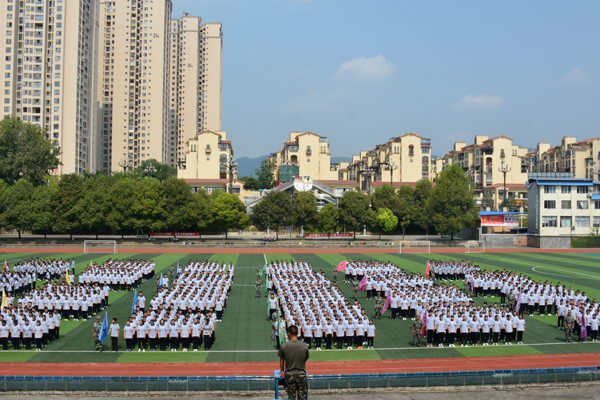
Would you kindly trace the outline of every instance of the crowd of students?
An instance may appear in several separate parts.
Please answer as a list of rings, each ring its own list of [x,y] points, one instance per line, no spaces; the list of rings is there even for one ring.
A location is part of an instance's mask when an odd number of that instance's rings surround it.
[[[316,349],[320,350],[324,344],[326,349],[332,349],[333,345],[340,349],[366,346],[374,349],[375,326],[359,303],[351,305],[339,289],[335,286],[330,286],[329,280],[322,271],[314,272],[309,261],[283,260],[269,264],[267,270],[272,289],[279,299],[283,315],[287,326],[296,325],[299,329],[298,337],[308,344],[309,349],[313,349],[313,342]]]
[[[143,280],[147,280],[153,277],[155,272],[155,263],[150,260],[114,260],[110,259],[99,266],[95,264],[88,265],[84,271],[79,275],[78,279],[79,284],[90,284],[97,283],[101,285],[107,284],[113,290],[129,291],[141,284]]]

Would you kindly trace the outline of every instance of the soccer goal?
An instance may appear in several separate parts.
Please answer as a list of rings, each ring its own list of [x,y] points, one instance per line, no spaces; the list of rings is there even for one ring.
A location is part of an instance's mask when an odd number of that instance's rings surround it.
[[[117,243],[115,240],[84,240],[84,253],[118,253]]]
[[[465,246],[465,252],[468,253],[484,253],[485,251],[485,242],[473,241],[467,241],[466,245]]]
[[[410,253],[430,253],[430,241],[399,241],[398,252],[399,254]]]

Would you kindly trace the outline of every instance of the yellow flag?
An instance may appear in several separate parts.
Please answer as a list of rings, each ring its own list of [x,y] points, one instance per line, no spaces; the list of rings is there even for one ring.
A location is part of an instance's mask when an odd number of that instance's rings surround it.
[[[66,279],[67,285],[71,285],[71,283],[68,271],[66,273]]]
[[[2,295],[2,299],[1,308],[4,309],[4,307],[8,307],[8,301],[5,290],[3,289]]]

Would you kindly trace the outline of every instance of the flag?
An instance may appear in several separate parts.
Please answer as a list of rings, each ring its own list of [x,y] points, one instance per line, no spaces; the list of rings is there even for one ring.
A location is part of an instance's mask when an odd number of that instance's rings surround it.
[[[474,279],[472,275],[471,276],[471,280],[470,284],[471,288],[471,293],[474,293]]]
[[[427,260],[426,273],[425,271],[426,276],[428,276],[429,278],[430,274],[430,264],[429,260]]]
[[[71,286],[69,285],[71,285],[70,275],[69,277],[69,273],[67,270],[65,276],[66,277],[66,281],[67,285]]]
[[[521,291],[519,291],[517,299],[516,307],[516,311],[518,314],[521,304]]]
[[[106,338],[108,334],[108,327],[109,329],[107,315],[105,312],[105,315],[101,329],[100,333],[99,334],[98,339],[102,344]]]
[[[585,310],[582,314],[581,324],[580,333],[580,339],[585,339],[587,336],[587,329],[585,315]],[[4,305],[4,302],[3,303]]]
[[[382,314],[385,313],[385,312],[390,305],[391,303],[391,290],[388,290],[385,303],[382,310]]]
[[[367,281],[367,275],[365,274],[359,285],[359,286],[358,290],[363,291],[367,290],[366,289]]]
[[[280,317],[278,320],[278,325],[279,339],[280,345],[284,343],[285,343],[286,339],[285,329],[285,325],[286,325],[283,319]]]
[[[132,306],[131,314],[134,314],[135,312],[138,300],[138,296],[137,291],[138,290],[134,289],[134,296]]]
[[[162,288],[163,284],[164,284],[163,281],[163,274],[161,273],[159,284],[159,289]]]
[[[346,269],[346,261],[341,261],[337,268],[337,270],[338,272]]]
[[[265,294],[268,294],[269,288],[269,283],[268,274],[265,281]]]
[[[9,268],[6,260],[5,258],[4,271],[5,272],[9,272]]]
[[[427,313],[425,312],[422,319],[423,323],[423,327],[421,331],[421,335],[422,337],[426,336],[427,326]]]
[[[177,273],[176,271],[177,276],[179,276],[181,269],[180,271],[180,266],[178,261],[177,266]]]
[[[5,289],[3,289],[2,296],[1,308],[3,309],[8,307],[8,299],[6,294]]]
[[[260,268],[259,273],[259,275],[262,279],[263,274],[265,274],[267,269],[267,265],[266,263]]]

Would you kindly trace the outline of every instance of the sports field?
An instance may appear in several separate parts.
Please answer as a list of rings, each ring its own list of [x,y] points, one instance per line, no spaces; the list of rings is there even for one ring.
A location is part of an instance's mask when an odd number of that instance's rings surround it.
[[[585,292],[589,298],[600,299],[600,255],[579,253],[506,253],[450,254],[387,254],[383,253],[281,254],[216,253],[212,254],[156,253],[85,254],[79,253],[37,253],[1,253],[10,265],[29,258],[66,258],[75,260],[77,274],[85,269],[86,263],[94,261],[99,264],[110,258],[151,259],[155,261],[158,275],[179,262],[182,267],[190,260],[209,259],[235,263],[235,277],[222,322],[217,323],[215,332],[216,340],[210,352],[124,352],[125,340],[120,338],[120,352],[95,352],[92,334],[93,320],[63,321],[60,330],[61,338],[40,352],[12,351],[0,352],[0,362],[117,362],[121,363],[232,362],[277,362],[276,343],[270,340],[271,325],[267,318],[265,297],[255,298],[254,284],[257,267],[276,259],[309,259],[314,270],[322,269],[331,279],[331,267],[346,258],[391,261],[408,271],[425,272],[425,259],[469,259],[484,269],[506,269],[521,272],[538,281],[559,282]],[[564,344],[564,331],[556,329],[557,316],[526,316],[527,324],[523,345],[469,348],[412,348],[411,321],[390,321],[390,311],[386,311],[383,320],[376,322],[375,350],[351,350],[311,351],[310,361],[327,361],[479,357],[600,352],[600,343]],[[122,327],[130,315],[133,292],[111,292],[107,311],[109,319],[116,317]],[[370,317],[374,315],[373,300],[367,301],[365,292],[359,292],[359,300]],[[154,295],[154,281],[147,281],[136,290],[142,290],[148,300]],[[337,283],[348,299],[352,299],[350,284],[345,284],[340,273]],[[499,299],[491,298],[476,298],[475,302],[482,305],[484,300],[490,304]],[[454,282],[461,287],[462,282]]]

